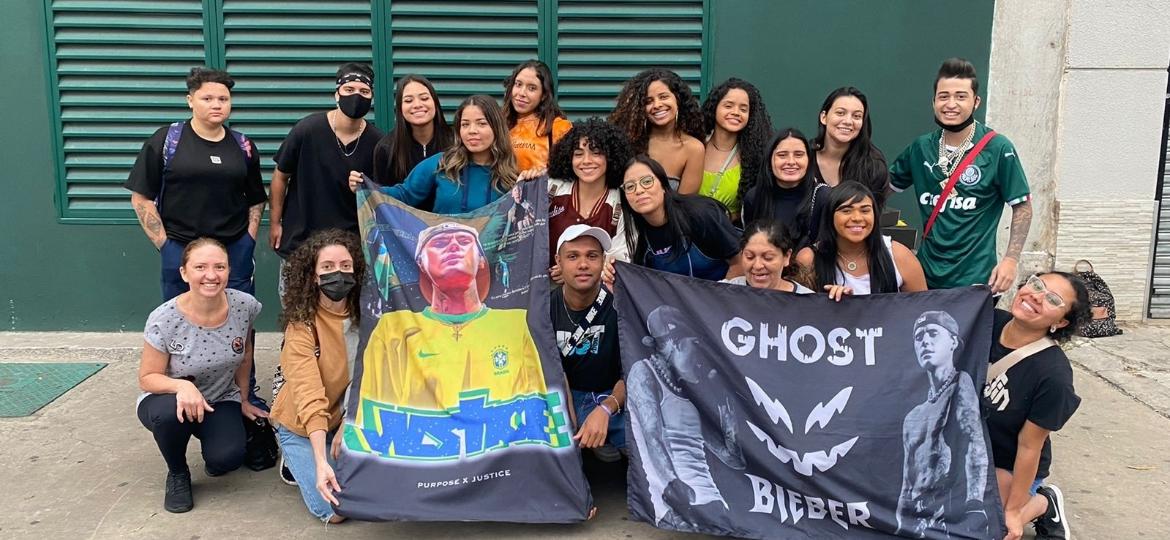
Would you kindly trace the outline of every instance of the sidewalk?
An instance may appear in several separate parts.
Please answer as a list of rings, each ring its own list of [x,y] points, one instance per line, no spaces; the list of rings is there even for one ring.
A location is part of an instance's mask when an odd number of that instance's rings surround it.
[[[209,481],[199,467],[193,467],[196,509],[188,514],[168,514],[161,509],[164,467],[152,442],[132,413],[141,340],[139,333],[0,333],[0,361],[103,361],[110,365],[31,417],[0,419],[0,440],[4,441],[0,464],[6,476],[0,495],[0,538],[329,538],[456,539],[479,538],[674,538],[683,536],[629,521],[620,469],[593,467],[589,471],[599,515],[590,523],[566,526],[465,523],[347,523],[327,528],[307,515],[296,489],[279,482],[274,471],[242,471]],[[1170,326],[1128,326],[1123,336],[1075,342],[1069,353],[1075,364],[1076,383],[1083,405],[1064,430],[1054,435],[1055,456],[1052,479],[1066,494],[1074,539],[1159,537],[1170,529],[1170,516],[1156,511],[1170,495],[1170,367]],[[280,334],[260,334],[257,347],[258,374],[266,380],[277,361]],[[198,444],[191,444],[190,460],[198,464]]]

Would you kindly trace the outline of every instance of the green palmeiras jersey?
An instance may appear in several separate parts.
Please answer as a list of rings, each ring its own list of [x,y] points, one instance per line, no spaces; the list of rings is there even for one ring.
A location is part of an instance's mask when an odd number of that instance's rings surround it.
[[[1014,145],[1004,135],[996,134],[986,145],[972,163],[963,170],[948,201],[940,211],[929,235],[916,253],[923,267],[929,289],[952,288],[986,283],[997,262],[996,251],[996,231],[1005,203],[1012,206],[1030,200],[1029,187]],[[939,165],[939,140],[942,133],[941,129],[917,137],[896,159],[890,169],[891,186],[898,192],[913,186],[923,225],[927,222],[948,179]],[[977,122],[972,140],[976,144],[990,129]]]

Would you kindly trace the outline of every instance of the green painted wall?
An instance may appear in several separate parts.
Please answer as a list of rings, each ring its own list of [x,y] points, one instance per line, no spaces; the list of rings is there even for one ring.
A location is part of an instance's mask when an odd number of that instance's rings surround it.
[[[935,128],[931,106],[933,79],[941,62],[952,55],[966,58],[974,64],[984,85],[979,92],[985,97],[994,9],[994,1],[833,0],[821,1],[712,0],[712,88],[731,75],[745,79],[760,88],[776,128],[795,126],[810,137],[815,137],[821,103],[834,88],[853,85],[867,95],[875,143],[891,162],[915,136]],[[910,194],[897,194],[891,204],[903,210],[903,216],[917,226],[921,222]],[[982,106],[976,117],[982,120]],[[757,37],[746,41],[743,36]]]
[[[820,102],[831,89],[846,84],[857,86],[869,95],[877,144],[892,158],[916,135],[933,127],[929,105],[931,82],[939,61],[955,54],[972,60],[984,76],[988,65],[993,2],[869,2],[861,0],[822,2],[777,2],[770,0],[712,0],[712,85],[734,74],[760,85],[777,126],[795,125],[812,135]],[[71,330],[140,332],[146,315],[158,304],[158,264],[155,252],[136,225],[62,225],[58,221],[54,204],[54,171],[46,55],[45,16],[41,2],[9,2],[0,41],[0,103],[4,103],[4,130],[0,131],[0,218],[0,304],[4,311],[0,326],[5,331]],[[278,307],[275,291],[277,258],[262,243],[257,252],[258,295],[266,307],[260,328],[273,330]],[[748,42],[742,36],[760,36]]]
[[[157,254],[137,225],[65,225],[58,222],[54,202],[54,173],[46,51],[45,21],[42,2],[5,2],[4,30],[0,33],[0,99],[4,104],[4,129],[0,131],[0,217],[0,304],[5,314],[0,320],[3,330],[29,331],[58,330],[141,332],[145,318],[160,301]],[[263,319],[263,329],[274,329],[277,303],[275,291],[276,257],[267,249],[257,249],[257,260],[259,296],[266,307]]]

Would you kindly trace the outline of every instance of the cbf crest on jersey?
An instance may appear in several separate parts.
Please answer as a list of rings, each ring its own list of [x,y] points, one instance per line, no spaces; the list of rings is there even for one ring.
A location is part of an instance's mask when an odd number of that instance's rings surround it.
[[[989,290],[983,287],[897,295],[850,296],[837,303],[822,295],[797,295],[710,282],[619,263],[615,296],[620,321],[622,362],[626,373],[630,433],[629,507],[634,518],[665,529],[752,538],[801,539],[854,539],[900,537],[940,539],[1002,538],[1003,517],[975,382],[985,378],[992,318]]]
[[[519,184],[512,193],[468,215],[433,215],[410,208],[368,186],[358,191],[360,226],[370,272],[363,286],[361,339],[343,425],[343,451],[336,470],[341,484],[339,514],[369,520],[564,522],[583,521],[592,503],[572,434],[560,360],[548,308],[550,294],[544,265],[532,261],[548,261],[547,190],[544,180]]]

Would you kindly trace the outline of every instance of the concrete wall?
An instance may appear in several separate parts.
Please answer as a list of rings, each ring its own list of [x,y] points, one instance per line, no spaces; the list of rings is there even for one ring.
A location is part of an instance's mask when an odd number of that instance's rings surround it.
[[[1060,119],[1057,197],[1061,205],[1061,219],[1058,233],[1057,268],[1069,268],[1078,258],[1090,259],[1117,296],[1118,317],[1135,320],[1146,316],[1153,232],[1156,220],[1156,194],[1167,71],[1170,60],[1170,10],[1163,1],[1082,1],[1072,1],[1068,14],[1068,51]]]
[[[1068,1],[1035,2],[1012,0],[998,0],[995,9],[987,97],[985,106],[988,125],[1011,139],[1018,151],[1033,194],[1033,219],[1019,267],[1020,275],[1051,268],[1055,257],[1058,208],[1054,197],[1057,187],[1056,163],[1059,150],[1057,139],[1061,89],[1065,66]],[[1007,245],[1011,210],[1005,210],[1005,219],[1001,220],[999,244],[1001,252]]]
[[[1112,287],[1120,319],[1144,318],[1149,289],[1152,240],[1156,217],[1156,192],[1167,69],[1170,58],[1170,12],[1163,1],[1098,1],[1076,0],[1037,2],[1025,0],[997,0],[995,13],[987,116],[989,124],[1011,137],[1019,149],[1034,192],[1035,215],[1021,271],[1049,267],[1068,271],[1077,259],[1088,259]],[[1007,219],[1000,236],[1006,240]]]

